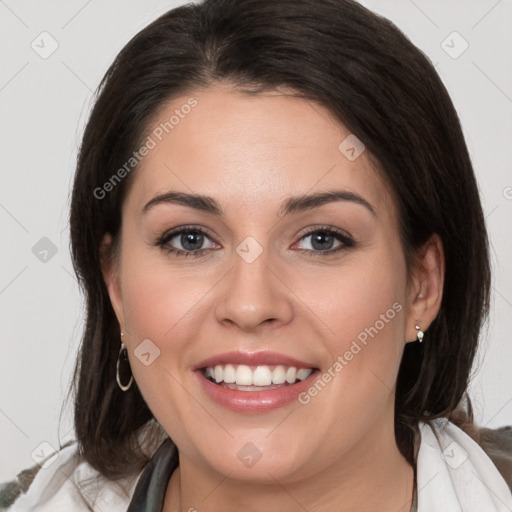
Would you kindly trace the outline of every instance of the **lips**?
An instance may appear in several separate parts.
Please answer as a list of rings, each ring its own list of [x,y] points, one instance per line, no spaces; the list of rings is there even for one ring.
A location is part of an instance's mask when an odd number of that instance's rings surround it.
[[[274,352],[270,351],[263,351],[250,353],[237,351],[219,354],[203,360],[193,368],[202,390],[213,402],[235,412],[244,413],[253,413],[269,411],[287,405],[296,400],[299,394],[309,387],[320,374],[320,370],[312,363]],[[285,382],[275,385],[276,373],[280,374],[287,369]],[[223,381],[233,382],[233,375],[227,377],[225,372],[228,368],[230,375],[236,367],[236,383],[227,383]],[[248,381],[240,382],[240,370],[244,379],[253,376],[252,386]],[[275,370],[269,383],[270,369]],[[269,375],[258,375],[258,371]],[[281,374],[279,382],[284,381]],[[259,385],[264,383],[269,385]]]
[[[212,382],[204,377],[202,371],[195,371],[194,374],[196,376],[199,387],[212,402],[224,408],[237,413],[256,414],[258,413],[269,412],[276,409],[288,406],[298,401],[299,396],[306,391],[309,387],[314,385],[315,380],[321,376],[320,370],[315,370],[309,377],[292,385],[287,384],[271,389],[254,390],[232,389]]]

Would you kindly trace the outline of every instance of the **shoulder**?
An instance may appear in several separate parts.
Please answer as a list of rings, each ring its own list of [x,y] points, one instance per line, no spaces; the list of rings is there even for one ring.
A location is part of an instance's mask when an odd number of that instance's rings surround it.
[[[492,461],[503,477],[512,491],[512,426],[508,425],[497,429],[483,428],[478,429],[478,435],[476,440]]]
[[[477,444],[492,462],[505,481],[512,492],[512,426],[505,426],[494,429],[479,426],[473,423],[466,423],[458,426],[444,418],[437,418],[429,422],[429,425],[438,432],[448,429],[457,441],[462,442],[465,438]]]
[[[22,471],[11,481],[0,485],[0,511],[24,512],[25,511],[52,512],[56,510],[72,510],[77,512],[95,510],[106,510],[110,512],[125,511],[128,505],[135,486],[140,474],[135,476],[131,479],[125,479],[114,482],[106,478],[88,464],[79,454],[76,442],[71,441],[37,465]]]

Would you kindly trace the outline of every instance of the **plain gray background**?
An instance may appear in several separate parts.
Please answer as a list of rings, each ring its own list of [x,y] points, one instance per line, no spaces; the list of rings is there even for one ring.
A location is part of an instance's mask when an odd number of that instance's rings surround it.
[[[74,437],[69,406],[61,417],[61,405],[67,390],[82,327],[82,302],[70,262],[68,228],[69,194],[78,144],[91,104],[93,92],[114,57],[135,33],[168,9],[187,2],[158,0],[54,1],[0,0],[0,226],[1,232],[0,269],[0,482],[14,477],[17,472],[34,464],[38,455]],[[512,424],[512,346],[511,340],[512,294],[512,62],[512,0],[394,0],[386,1],[366,0],[361,3],[394,21],[431,59],[447,87],[458,110],[481,189],[491,239],[494,276],[492,311],[488,330],[484,334],[470,389],[478,424],[494,427]],[[53,44],[59,47],[48,57]]]

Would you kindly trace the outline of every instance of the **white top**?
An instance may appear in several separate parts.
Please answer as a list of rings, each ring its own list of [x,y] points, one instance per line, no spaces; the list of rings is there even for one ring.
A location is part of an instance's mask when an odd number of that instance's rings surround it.
[[[130,481],[126,479],[117,484],[103,476],[77,455],[77,444],[73,443],[59,451],[54,461],[47,467],[41,467],[35,477],[26,494],[22,494],[7,511],[16,512],[80,512],[84,511],[105,512],[125,512],[128,506],[140,474]]]
[[[417,457],[417,482],[418,512],[512,512],[512,494],[506,482],[484,450],[463,431],[445,418],[438,418],[427,423],[419,421],[421,439]],[[14,512],[80,512],[84,511],[105,512],[126,512],[141,473],[130,480],[123,480],[118,485],[104,477],[77,456],[75,443],[62,449],[49,467],[40,469],[29,488],[27,494],[22,494],[8,510]]]
[[[439,418],[430,422],[435,425],[435,432],[426,422],[420,422],[421,443],[418,451],[417,470],[418,512],[512,512],[512,494],[508,485],[490,458],[478,444],[462,430],[445,418]]]

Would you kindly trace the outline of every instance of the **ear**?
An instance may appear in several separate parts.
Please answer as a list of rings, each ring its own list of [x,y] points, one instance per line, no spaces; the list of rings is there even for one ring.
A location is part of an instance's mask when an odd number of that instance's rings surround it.
[[[124,313],[120,283],[119,266],[119,262],[115,254],[110,233],[106,233],[103,237],[100,246],[100,252],[101,268],[104,280],[107,288],[111,303],[119,323],[122,332],[125,330]]]
[[[416,325],[418,325],[422,331],[426,331],[439,312],[442,300],[445,271],[445,260],[442,242],[439,235],[435,234],[418,250],[412,272],[409,291],[406,333],[406,341],[416,341],[417,332]]]

